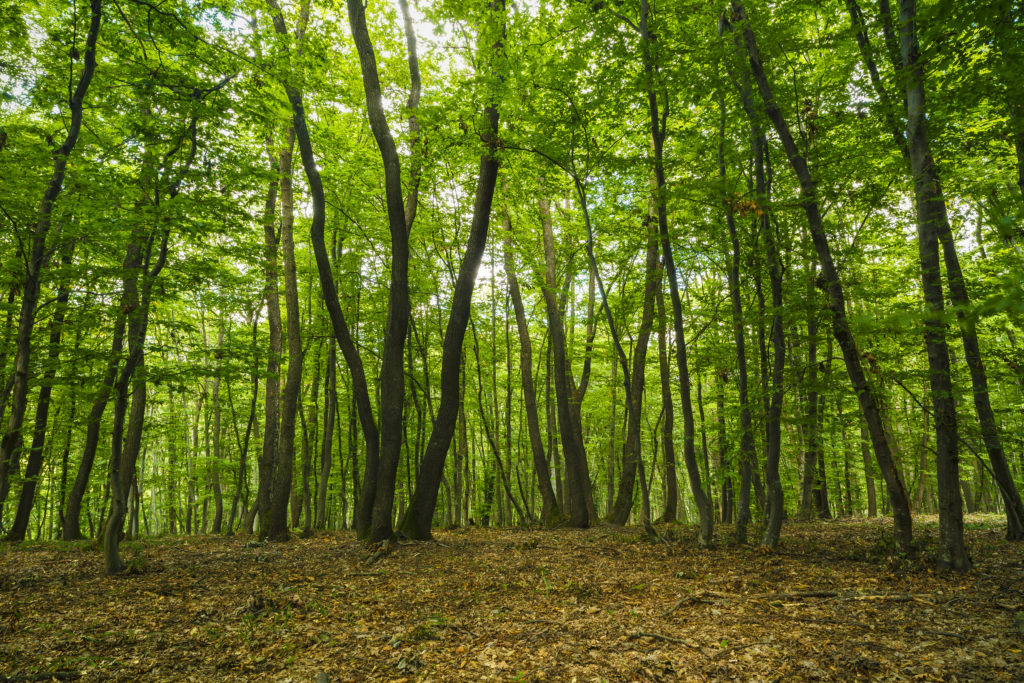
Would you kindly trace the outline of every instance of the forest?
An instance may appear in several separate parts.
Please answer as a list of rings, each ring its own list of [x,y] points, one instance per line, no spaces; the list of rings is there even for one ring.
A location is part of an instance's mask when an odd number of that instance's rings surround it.
[[[123,540],[154,536],[243,533],[274,541],[349,528],[366,543],[430,539],[439,528],[641,526],[655,539],[667,523],[684,523],[700,548],[728,539],[772,552],[786,536],[783,521],[883,516],[896,553],[916,553],[915,517],[937,514],[936,564],[959,573],[971,569],[964,514],[998,513],[1008,541],[1024,540],[1024,358],[1021,242],[1024,213],[1024,7],[1018,2],[784,0],[780,3],[624,0],[515,3],[205,0],[4,1],[0,36],[0,313],[5,321],[0,342],[0,528],[6,541],[98,539],[106,574],[126,570]]]
[[[1024,502],[1024,4],[1017,0],[486,0],[0,0],[0,602],[0,680],[240,680],[291,675],[344,680],[663,680],[724,678],[1010,680],[1024,674]]]

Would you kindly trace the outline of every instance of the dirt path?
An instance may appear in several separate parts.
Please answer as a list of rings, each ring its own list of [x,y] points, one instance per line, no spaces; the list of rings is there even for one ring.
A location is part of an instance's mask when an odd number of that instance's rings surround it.
[[[583,531],[466,530],[436,533],[439,543],[404,543],[372,564],[350,534],[332,533],[282,544],[259,545],[242,538],[211,537],[156,539],[126,546],[126,555],[139,573],[106,579],[97,549],[53,544],[0,548],[0,679],[26,680],[41,672],[69,672],[82,680],[213,681],[244,680],[312,681],[323,672],[333,681],[631,680],[1024,680],[1024,545],[1004,543],[992,518],[971,521],[970,544],[978,569],[962,577],[932,572],[934,524],[918,523],[924,550],[920,560],[910,563],[889,557],[886,522],[787,524],[780,553],[767,555],[723,541],[711,551],[696,549],[689,527],[659,528],[666,538],[652,544],[633,529],[600,528]]]

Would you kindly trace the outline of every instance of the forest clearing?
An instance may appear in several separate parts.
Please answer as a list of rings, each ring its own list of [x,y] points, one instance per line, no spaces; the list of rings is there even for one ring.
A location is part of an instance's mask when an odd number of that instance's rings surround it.
[[[794,680],[1019,681],[1024,674],[1024,548],[1004,540],[994,515],[968,516],[968,546],[977,568],[968,574],[935,571],[935,518],[918,519],[920,559],[908,560],[893,555],[891,534],[880,519],[786,524],[783,544],[772,554],[726,542],[710,550],[696,547],[692,528],[661,524],[653,541],[637,529],[603,526],[585,530],[527,531],[471,528],[436,532],[437,542],[404,542],[374,561],[350,533],[328,532],[282,544],[216,536],[152,538],[128,547],[132,570],[116,577],[101,577],[101,557],[93,546],[46,543],[0,549],[0,675],[0,681],[25,681],[42,672],[62,672],[61,680],[232,681],[236,680],[313,681],[322,673],[331,681],[572,681]]]

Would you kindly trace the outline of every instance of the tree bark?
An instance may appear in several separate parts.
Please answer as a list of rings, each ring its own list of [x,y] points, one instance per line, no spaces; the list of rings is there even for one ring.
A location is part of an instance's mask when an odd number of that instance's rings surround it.
[[[766,76],[757,44],[741,0],[732,0],[734,19],[743,25],[742,35],[748,56],[751,71],[763,101],[764,108],[780,139],[801,188],[801,202],[807,218],[829,296],[833,323],[833,333],[842,351],[849,376],[869,429],[876,457],[886,482],[894,516],[894,534],[897,550],[907,554],[913,550],[912,520],[905,488],[894,461],[886,438],[876,397],[865,376],[858,349],[847,319],[844,288],[833,260],[830,246],[821,215],[817,197],[817,186],[780,110]]]
[[[666,189],[663,149],[666,133],[667,110],[661,110],[655,85],[658,70],[651,49],[652,37],[648,28],[650,9],[649,0],[641,0],[641,11],[639,29],[644,72],[647,80],[647,99],[650,118],[656,191],[657,215],[663,262],[669,281],[679,383],[684,425],[683,452],[691,491],[698,511],[699,521],[699,543],[703,546],[710,546],[713,541],[713,510],[703,487],[694,447],[694,425],[690,389],[690,380],[678,279],[668,225]]]
[[[53,169],[49,183],[40,203],[29,249],[25,255],[25,275],[22,285],[22,297],[15,340],[14,370],[10,401],[11,409],[5,433],[0,440],[0,510],[6,500],[9,490],[10,472],[18,472],[18,459],[23,442],[22,431],[28,400],[32,346],[31,340],[40,293],[41,277],[47,257],[46,244],[52,221],[53,206],[63,189],[69,157],[77,144],[82,126],[84,100],[96,70],[96,45],[102,19],[102,0],[90,0],[90,22],[86,40],[82,70],[68,100],[71,117],[65,139],[53,153]]]
[[[907,105],[907,137],[911,170],[914,180],[922,286],[925,302],[925,334],[936,439],[936,481],[939,504],[940,567],[965,572],[972,566],[963,539],[963,516],[959,476],[957,420],[945,326],[938,237],[939,225],[948,223],[945,206],[931,154],[927,128],[923,67],[921,63],[916,28],[916,0],[900,0],[899,34]]]
[[[352,375],[353,393],[366,448],[366,461],[360,498],[355,522],[358,538],[365,539],[371,535],[382,444],[368,389],[363,363],[339,304],[337,288],[324,239],[325,215],[325,196],[307,125],[302,94],[296,87],[286,84],[285,88],[293,113],[293,125],[311,195],[312,215],[310,234],[325,304],[334,334]],[[382,402],[398,400],[398,421],[394,419],[395,406],[391,407],[387,427],[398,435],[401,416],[401,392],[395,397],[395,368],[401,385],[401,355],[408,315],[408,247],[403,206],[396,206],[395,193],[397,183],[397,204],[401,205],[400,188],[400,168],[383,112],[374,56],[366,29],[363,7],[349,4],[362,30],[356,33],[362,67],[373,72],[364,77],[368,106],[371,110],[371,125],[378,142],[391,152],[385,155],[386,189],[389,221],[392,233],[392,286],[389,301],[389,315],[385,343],[387,390],[382,395]],[[287,37],[288,31],[276,0],[267,0],[276,32]],[[391,435],[388,445],[389,471],[397,471],[398,444]],[[402,229],[397,233],[394,224],[396,212],[402,214]],[[390,537],[390,501],[388,506],[387,533]],[[397,364],[394,347],[397,343]]]
[[[566,354],[566,343],[562,317],[556,294],[557,289],[554,242],[549,200],[543,196],[538,200],[542,226],[545,264],[545,271],[543,291],[548,320],[550,344],[553,358],[553,382],[555,386],[557,415],[560,437],[568,474],[569,492],[568,508],[570,525],[577,528],[587,528],[591,522],[587,510],[585,486],[589,484],[582,463],[586,457],[576,429],[570,404],[571,370]]]
[[[383,164],[387,213],[391,239],[391,275],[386,330],[381,356],[380,389],[380,458],[373,495],[372,516],[368,538],[372,543],[393,538],[392,521],[396,476],[401,452],[404,403],[404,377],[403,354],[410,309],[408,276],[409,244],[404,201],[402,195],[401,165],[385,114],[373,46],[367,28],[364,9],[361,0],[347,0],[349,21],[359,56],[370,126],[380,152]]]
[[[55,303],[56,309],[50,325],[49,344],[46,368],[43,373],[42,380],[37,399],[32,441],[26,466],[20,498],[11,528],[6,537],[10,541],[21,541],[25,539],[35,499],[35,494],[38,484],[38,478],[42,468],[53,382],[56,372],[61,350],[61,341],[68,300],[70,296],[69,282],[63,281],[59,288]],[[65,248],[61,263],[65,267],[70,266],[74,247],[73,241]]]
[[[285,541],[289,539],[288,522],[288,504],[291,493],[295,455],[296,420],[299,408],[304,352],[301,340],[301,315],[299,306],[293,233],[294,219],[294,204],[292,184],[292,152],[296,132],[291,129],[280,155],[280,186],[281,208],[280,241],[284,278],[288,357],[285,381],[280,400],[280,424],[274,461],[268,513],[265,520],[261,513],[260,536],[273,541]],[[301,40],[308,14],[308,5],[304,5],[297,39]]]
[[[512,224],[508,213],[505,209],[504,216],[505,233],[503,243],[503,255],[505,270],[516,319],[517,330],[520,343],[520,373],[523,392],[523,400],[532,455],[542,501],[540,520],[545,527],[553,527],[565,522],[551,483],[551,474],[544,448],[540,426],[535,387],[533,382],[532,347],[529,329],[512,254],[511,242]]]
[[[641,455],[641,419],[645,386],[645,375],[648,346],[653,324],[656,293],[659,285],[658,270],[658,239],[651,220],[645,220],[647,236],[644,289],[641,319],[633,352],[633,360],[628,395],[627,428],[616,500],[609,515],[609,522],[620,525],[626,524],[633,506],[636,473]]]
[[[499,115],[494,99],[484,110],[490,128],[481,135],[486,148],[480,159],[474,207],[465,252],[454,287],[448,323],[442,348],[441,391],[440,401],[416,482],[416,487],[405,517],[400,526],[400,532],[408,538],[427,539],[431,538],[431,527],[446,458],[456,429],[460,389],[459,384],[463,343],[471,312],[472,295],[480,263],[485,249],[489,227],[492,202],[500,164],[497,156]],[[500,37],[491,47],[496,56],[503,48]],[[503,27],[504,15],[500,17]]]

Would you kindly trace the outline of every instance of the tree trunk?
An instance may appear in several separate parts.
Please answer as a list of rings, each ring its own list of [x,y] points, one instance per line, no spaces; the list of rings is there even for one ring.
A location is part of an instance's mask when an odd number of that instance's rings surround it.
[[[729,291],[732,307],[733,335],[737,356],[737,381],[740,405],[741,431],[739,453],[740,485],[735,532],[736,543],[747,543],[747,527],[750,521],[750,495],[752,471],[757,462],[757,457],[749,401],[747,365],[745,347],[745,335],[739,276],[740,248],[732,202],[727,198],[724,202],[726,219],[732,250],[728,278]],[[719,176],[724,186],[727,180],[725,158],[725,109],[723,100],[720,104],[721,110],[720,138],[718,149]]]
[[[553,358],[553,382],[555,387],[558,424],[570,487],[567,505],[570,525],[577,528],[587,528],[590,524],[586,501],[585,485],[589,485],[582,463],[586,456],[579,439],[570,404],[571,371],[566,354],[566,344],[562,317],[556,294],[556,285],[554,240],[548,198],[540,197],[539,204],[542,226],[545,263],[545,278],[543,292],[547,313],[550,342]]]
[[[817,271],[817,262],[812,262],[808,276],[806,289],[809,309],[807,323],[807,349],[805,406],[806,412],[804,418],[807,438],[802,467],[800,516],[805,519],[811,519],[815,514],[816,475],[818,462],[818,455],[821,445],[821,435],[819,429],[818,359],[817,355],[818,335],[817,311],[814,302],[816,296],[815,283]]]
[[[474,206],[466,248],[454,287],[448,323],[442,348],[441,397],[417,479],[415,491],[404,519],[400,526],[401,533],[409,538],[426,539],[431,538],[431,527],[446,458],[457,425],[460,388],[459,383],[463,343],[471,312],[472,295],[479,266],[485,249],[490,220],[491,207],[499,169],[498,153],[499,115],[493,98],[485,110],[489,128],[482,136],[487,150],[481,155]],[[502,51],[500,40],[491,47],[496,55]]]
[[[713,510],[703,487],[694,447],[694,425],[690,391],[690,380],[678,279],[668,225],[663,150],[666,133],[667,110],[660,113],[655,77],[658,70],[651,53],[648,23],[651,12],[648,0],[641,0],[641,12],[639,26],[644,73],[648,84],[647,97],[653,147],[658,227],[664,266],[669,278],[680,392],[684,424],[684,458],[691,490],[698,512],[700,526],[698,540],[702,546],[710,546],[713,541]]]
[[[925,302],[925,335],[936,437],[936,482],[939,504],[940,567],[965,572],[972,566],[964,545],[962,503],[960,490],[958,454],[957,421],[945,327],[938,238],[939,224],[949,225],[944,202],[931,155],[927,127],[923,70],[916,31],[916,0],[900,0],[899,32],[903,71],[906,88],[907,114],[907,136],[911,170],[914,180],[922,286]]]
[[[70,296],[70,288],[68,282],[62,282],[58,290],[55,304],[56,308],[50,327],[48,356],[37,400],[32,441],[24,474],[21,494],[12,526],[6,537],[10,541],[23,541],[26,535],[35,498],[39,475],[42,469],[53,380],[56,374],[61,348],[61,340],[68,301]],[[73,241],[65,250],[62,260],[63,267],[70,267],[74,246]]]
[[[218,534],[222,532],[223,514],[223,493],[220,478],[221,459],[223,454],[222,437],[222,407],[220,398],[221,374],[220,360],[223,353],[224,337],[224,324],[222,320],[219,327],[217,348],[214,353],[218,360],[217,375],[214,379],[211,398],[213,411],[213,461],[210,466],[211,470],[211,484],[213,492],[215,509],[211,532]]]
[[[295,453],[296,420],[299,407],[304,353],[301,341],[301,316],[299,307],[293,233],[294,218],[292,180],[292,152],[296,132],[291,129],[280,155],[280,184],[281,206],[280,241],[284,272],[285,302],[287,321],[288,360],[285,381],[280,400],[280,419],[276,451],[270,456],[274,463],[268,467],[273,472],[266,518],[261,511],[260,536],[273,541],[288,541],[288,504],[291,493]],[[299,31],[304,30],[306,20],[302,19]]]
[[[716,418],[718,455],[716,471],[721,485],[720,510],[720,521],[725,524],[733,524],[734,500],[734,494],[731,463],[729,461],[729,452],[725,414],[725,388],[727,373],[725,369],[721,368],[715,371],[717,389],[716,394]]]
[[[327,529],[327,498],[332,459],[332,440],[337,409],[336,350],[335,342],[332,337],[328,342],[328,349],[323,420],[323,436],[320,452],[320,464],[315,517],[315,528],[319,530]]]
[[[253,362],[250,371],[250,381],[252,388],[252,393],[244,438],[239,438],[237,423],[235,419],[231,388],[232,382],[227,383],[229,405],[232,411],[232,423],[239,452],[238,471],[227,530],[228,534],[233,534],[236,516],[241,508],[241,517],[246,518],[249,499],[247,456],[251,437],[256,421],[256,414],[259,390],[259,366],[257,340],[259,311],[252,311],[252,341],[251,346]],[[248,527],[243,529],[243,533],[251,533],[252,523],[250,518]],[[246,492],[243,500],[242,496],[242,490]]]
[[[361,0],[347,0],[349,22],[359,55],[370,126],[383,160],[387,213],[391,239],[391,276],[386,331],[381,356],[380,387],[380,431],[379,462],[372,502],[372,517],[368,538],[372,543],[393,537],[392,522],[396,475],[401,452],[404,403],[404,377],[403,354],[410,309],[408,273],[409,253],[408,226],[406,222],[400,162],[385,114],[373,46],[366,26],[365,11]]]
[[[653,220],[646,221],[647,241],[643,303],[641,319],[633,352],[633,360],[629,386],[626,440],[624,446],[617,496],[609,517],[609,523],[623,525],[627,523],[633,504],[637,467],[641,457],[641,419],[645,386],[645,373],[649,340],[653,326],[655,300],[659,284],[658,271],[658,240],[652,224]]]
[[[547,527],[557,526],[565,521],[551,484],[551,474],[546,456],[540,427],[535,387],[533,382],[532,347],[529,329],[512,254],[511,243],[512,224],[507,209],[504,213],[505,233],[503,243],[503,258],[510,296],[513,305],[520,344],[520,373],[523,392],[523,400],[532,455],[542,502],[540,518],[541,524]]]
[[[734,18],[744,26],[742,34],[749,60],[751,71],[758,86],[766,113],[781,141],[801,187],[801,202],[805,211],[829,296],[833,323],[833,332],[842,352],[853,388],[859,399],[879,465],[886,482],[894,517],[894,534],[897,550],[907,554],[913,550],[912,520],[905,488],[894,461],[885,434],[876,398],[865,376],[856,343],[851,332],[846,314],[845,292],[834,262],[818,204],[816,183],[805,160],[799,150],[772,92],[766,76],[753,31],[750,27],[741,0],[732,0]]]
[[[676,522],[678,517],[677,507],[679,495],[676,457],[674,443],[674,404],[672,396],[670,367],[666,335],[666,316],[662,277],[664,270],[659,266],[657,299],[659,366],[661,396],[663,411],[662,434],[662,448],[664,453],[666,489],[664,510],[660,522]]]
[[[125,568],[119,556],[119,544],[127,509],[127,497],[135,472],[136,463],[141,447],[147,396],[147,380],[137,372],[145,363],[145,342],[149,316],[152,285],[166,262],[168,235],[167,229],[162,229],[160,252],[153,265],[147,272],[143,266],[152,262],[151,252],[155,241],[140,235],[133,238],[128,248],[125,262],[127,266],[123,280],[122,308],[126,313],[128,330],[127,335],[128,355],[115,386],[115,399],[112,434],[112,443],[108,481],[111,499],[110,513],[104,528],[103,550],[106,573],[113,574]],[[155,184],[156,176],[155,169],[144,180],[144,188],[158,197],[150,181]],[[129,389],[131,394],[130,411],[129,406]],[[138,281],[141,275],[141,289]]]
[[[280,183],[277,160],[272,161],[272,169],[278,177],[273,180],[267,194],[263,218],[264,226],[264,264],[265,284],[264,293],[269,331],[269,342],[264,389],[264,424],[262,449],[258,459],[256,506],[259,514],[260,534],[262,536],[270,511],[275,459],[278,448],[280,421],[280,367],[283,347],[278,268],[278,245],[275,223],[277,189]]]
[[[18,460],[22,446],[22,429],[28,402],[32,345],[31,338],[35,323],[36,309],[40,294],[40,280],[47,256],[46,243],[51,224],[54,204],[62,191],[69,158],[78,141],[82,125],[84,100],[94,75],[96,66],[95,50],[102,17],[101,0],[90,0],[90,23],[87,35],[82,70],[68,102],[71,115],[65,139],[53,153],[53,169],[50,180],[39,205],[36,223],[32,233],[31,248],[26,251],[26,269],[22,287],[22,298],[15,341],[14,372],[10,403],[11,411],[5,433],[0,440],[0,511],[6,499],[9,491],[10,472],[18,472]]]

